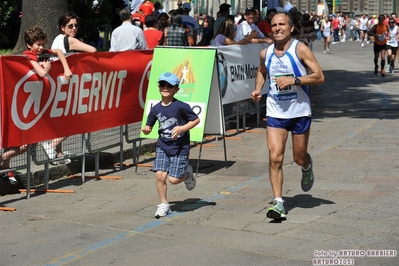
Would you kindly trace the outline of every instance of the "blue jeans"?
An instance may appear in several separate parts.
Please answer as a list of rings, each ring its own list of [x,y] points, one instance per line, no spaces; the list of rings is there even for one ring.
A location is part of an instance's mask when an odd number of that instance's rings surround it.
[[[334,37],[334,42],[339,42],[339,38],[338,31],[339,33],[339,28],[338,28],[334,29],[333,35]]]

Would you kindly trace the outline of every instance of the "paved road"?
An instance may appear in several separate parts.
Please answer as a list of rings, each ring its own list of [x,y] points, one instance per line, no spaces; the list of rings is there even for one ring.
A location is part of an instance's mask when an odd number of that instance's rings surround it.
[[[315,43],[314,52],[324,71],[326,78],[325,84],[312,89],[314,119],[311,132],[310,151],[313,157],[316,180],[313,189],[306,194],[300,190],[300,168],[293,163],[290,142],[287,147],[284,169],[285,177],[283,195],[288,213],[287,221],[275,224],[265,217],[272,195],[267,173],[268,164],[264,128],[257,131],[235,134],[242,140],[227,140],[227,152],[229,168],[225,169],[222,140],[210,142],[210,147],[203,147],[197,188],[190,192],[182,185],[169,187],[169,198],[173,212],[169,217],[157,220],[153,216],[158,203],[153,173],[141,166],[136,174],[134,167],[119,172],[103,169],[104,174],[122,176],[122,180],[89,180],[82,186],[79,179],[62,179],[51,183],[50,188],[73,189],[74,194],[35,194],[27,200],[25,194],[7,195],[0,198],[0,205],[17,208],[15,212],[0,212],[1,227],[0,265],[240,265],[311,265],[315,263],[374,265],[399,265],[398,249],[399,245],[398,221],[399,217],[399,74],[388,75],[384,78],[373,74],[372,46],[360,48],[360,43],[332,44],[331,54],[323,54],[321,44]],[[195,165],[199,147],[192,149],[191,163]],[[342,257],[332,258],[339,250]],[[143,156],[142,161],[152,159]]]

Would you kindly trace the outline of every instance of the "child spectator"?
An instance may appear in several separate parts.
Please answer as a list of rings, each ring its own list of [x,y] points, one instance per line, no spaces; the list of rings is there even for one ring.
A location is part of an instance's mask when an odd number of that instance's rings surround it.
[[[197,115],[192,111],[191,107],[187,104],[173,97],[179,90],[179,78],[172,73],[166,72],[161,75],[158,80],[158,87],[162,98],[160,102],[152,107],[147,119],[146,125],[142,130],[145,135],[149,134],[158,119],[159,127],[158,132],[159,136],[156,149],[156,158],[152,169],[156,174],[156,185],[159,197],[161,202],[158,206],[155,216],[157,218],[165,216],[172,212],[167,199],[167,185],[166,180],[168,179],[171,184],[178,184],[184,181],[187,189],[192,190],[196,185],[196,178],[193,173],[193,168],[189,163],[188,158],[190,147],[190,139],[189,130],[196,126],[200,121]]]
[[[53,54],[57,56],[63,66],[64,70],[64,76],[67,81],[72,77],[72,73],[69,67],[63,52],[61,49],[44,49],[44,46],[48,39],[47,34],[38,26],[34,26],[25,32],[24,37],[25,43],[28,49],[22,53],[27,56],[31,63],[35,71],[39,76],[44,77],[47,75],[51,68],[51,63],[49,59],[39,63],[38,55],[43,54]],[[43,146],[46,153],[49,157],[49,159],[53,159],[56,157],[55,152],[55,149],[52,154],[49,150],[48,152],[47,146]]]
[[[45,50],[44,46],[48,38],[46,33],[38,26],[33,26],[24,33],[24,39],[27,49],[27,50],[22,53],[27,56],[31,63],[35,72],[41,77],[45,77],[48,73],[51,68],[51,64],[50,60],[44,60],[43,62],[39,62],[38,55],[42,54],[52,54],[57,56],[62,64],[64,69],[64,76],[67,81],[72,77],[72,73],[70,69],[63,53],[60,49],[53,49]],[[10,168],[10,160],[14,157],[23,153],[27,150],[27,145],[23,145],[19,147],[12,147],[4,149],[4,153],[0,156],[0,169],[6,169]],[[0,177],[8,178],[11,184],[16,185],[17,181],[14,176],[12,172],[2,173]]]
[[[39,63],[38,55],[43,54],[51,54],[56,55],[59,59],[64,69],[64,77],[67,81],[71,78],[72,74],[65,57],[63,53],[60,49],[44,49],[44,46],[48,39],[47,34],[38,26],[34,26],[27,30],[24,35],[24,39],[27,49],[27,50],[22,53],[27,56],[35,71],[40,77],[45,77],[48,73],[51,68],[51,63],[49,59]]]

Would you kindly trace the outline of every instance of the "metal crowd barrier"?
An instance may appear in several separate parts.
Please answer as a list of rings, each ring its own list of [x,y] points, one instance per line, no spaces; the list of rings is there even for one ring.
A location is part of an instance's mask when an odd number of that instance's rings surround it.
[[[120,163],[122,167],[124,159],[123,153],[124,155],[123,140],[123,126],[113,127],[114,128],[105,129],[94,132],[88,133],[88,137],[86,143],[87,149],[90,154],[95,154],[95,175],[99,175],[99,160],[100,152],[108,150],[119,146]]]
[[[136,173],[138,168],[141,145],[144,140],[147,143],[153,142],[154,144],[155,140],[140,138],[141,125],[141,121],[135,123],[84,134],[79,134],[67,137],[62,143],[63,159],[68,159],[72,160],[81,159],[82,163],[82,182],[85,183],[85,156],[94,154],[95,158],[95,174],[99,175],[99,157],[100,153],[114,148],[119,148],[120,169],[123,169],[124,163],[124,143],[133,144],[132,151],[132,155],[133,163],[136,167]],[[43,143],[50,143],[51,139],[39,143],[28,145],[26,152],[12,158],[10,162],[10,168],[6,169],[0,169],[0,173],[13,172],[20,170],[26,170],[27,182],[27,198],[30,198],[30,189],[31,185],[40,185],[35,183],[31,184],[32,162],[37,166],[44,165],[44,188],[48,189],[50,177],[49,176],[49,165],[55,164],[59,163],[61,159],[49,159],[44,150]],[[240,128],[246,129],[246,115],[256,113],[257,117],[257,126],[261,120],[261,108],[265,108],[265,96],[262,97],[261,104],[252,102],[250,99],[223,105],[225,121],[234,121],[235,118],[237,133]],[[2,156],[8,149],[0,149]],[[242,117],[243,124],[240,126],[240,117]]]

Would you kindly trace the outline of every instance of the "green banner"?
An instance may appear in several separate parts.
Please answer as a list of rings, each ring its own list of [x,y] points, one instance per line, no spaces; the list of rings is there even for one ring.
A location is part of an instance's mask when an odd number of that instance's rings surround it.
[[[152,106],[160,102],[161,96],[157,85],[158,79],[163,72],[171,72],[178,76],[180,80],[179,91],[175,94],[175,98],[187,103],[200,118],[200,123],[194,128],[190,130],[190,141],[202,142],[204,133],[207,114],[211,83],[215,61],[216,50],[211,49],[155,48],[154,53],[146,99],[142,123],[142,129],[147,121],[147,116]],[[158,138],[158,122],[153,127],[151,134],[145,135],[141,131],[140,138]]]

